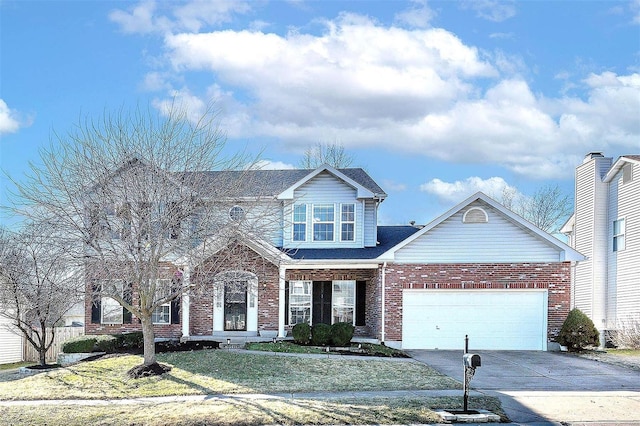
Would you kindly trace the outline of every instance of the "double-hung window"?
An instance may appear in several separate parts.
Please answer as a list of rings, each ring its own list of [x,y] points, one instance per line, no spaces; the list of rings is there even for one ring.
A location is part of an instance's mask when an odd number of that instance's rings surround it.
[[[355,241],[355,204],[351,203],[349,204],[341,204],[341,241]]]
[[[344,280],[342,281],[333,281],[332,302],[332,323],[343,322],[354,324],[355,316],[355,303],[356,297],[355,292],[356,282]]]
[[[626,219],[623,218],[613,221],[613,252],[624,250],[625,248],[625,220]]]
[[[123,307],[113,298],[106,296],[102,296],[101,299],[102,314],[101,321],[102,324],[123,324]],[[123,298],[124,282],[121,280],[104,280],[102,283],[102,290],[103,294],[108,294],[117,295]]]
[[[293,210],[293,241],[306,241],[306,231],[307,213],[306,204],[295,204]]]
[[[334,204],[319,204],[313,206],[313,241],[334,241]]]
[[[289,286],[289,324],[294,325],[300,323],[310,323],[311,319],[312,286],[312,281],[290,281]]]
[[[152,314],[152,324],[171,324],[171,302],[167,302],[155,308]],[[156,283],[155,300],[159,301],[169,296],[172,290],[172,279],[158,279]]]

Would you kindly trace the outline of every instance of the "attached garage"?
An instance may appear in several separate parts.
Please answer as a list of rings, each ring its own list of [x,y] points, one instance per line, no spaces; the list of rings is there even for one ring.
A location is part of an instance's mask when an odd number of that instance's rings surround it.
[[[471,350],[547,350],[548,290],[422,290],[404,289],[403,294],[402,347],[406,349],[464,349],[464,336],[469,335]]]

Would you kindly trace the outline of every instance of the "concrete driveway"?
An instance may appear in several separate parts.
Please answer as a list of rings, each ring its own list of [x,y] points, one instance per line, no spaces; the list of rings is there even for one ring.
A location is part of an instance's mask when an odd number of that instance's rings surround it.
[[[565,353],[533,351],[470,351],[481,356],[482,366],[477,368],[471,383],[471,388],[484,394],[500,398],[504,410],[513,422],[523,424],[566,423],[581,424],[585,423],[640,424],[640,372],[574,356]],[[412,357],[459,381],[463,381],[462,351],[408,350]]]

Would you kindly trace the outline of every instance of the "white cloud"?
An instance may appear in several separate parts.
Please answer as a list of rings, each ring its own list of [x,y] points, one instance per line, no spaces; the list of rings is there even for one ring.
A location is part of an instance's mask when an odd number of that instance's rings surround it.
[[[382,186],[385,191],[389,192],[401,192],[406,190],[407,189],[407,185],[403,183],[392,181],[394,180],[383,180],[382,182]]]
[[[516,11],[515,2],[512,0],[473,0],[462,3],[462,7],[471,9],[476,11],[478,17],[495,22],[501,22],[511,18],[516,15]]]
[[[243,1],[229,0],[219,0],[215,1],[205,0],[194,0],[182,3],[178,7],[174,7],[176,3],[158,3],[153,0],[146,0],[126,10],[116,9],[109,14],[109,18],[120,26],[121,30],[126,33],[138,33],[142,34],[155,33],[165,33],[184,30],[189,31],[198,31],[205,26],[216,26],[230,21],[235,14],[245,14],[251,10],[249,3]]]
[[[426,0],[412,0],[412,6],[401,12],[400,12],[395,15],[395,21],[406,25],[413,28],[428,28],[432,19],[437,15],[427,4]]]
[[[452,203],[456,203],[480,191],[495,199],[500,200],[503,193],[508,192],[514,194],[518,194],[517,188],[509,185],[502,177],[493,177],[485,179],[475,176],[462,181],[446,182],[439,179],[434,179],[420,186],[421,191],[426,192],[435,196],[443,202]]]
[[[18,131],[22,126],[30,124],[22,122],[17,111],[10,109],[4,100],[0,98],[0,134],[14,133]]]
[[[291,164],[279,161],[274,161],[266,159],[267,160],[260,160],[252,166],[253,169],[266,170],[285,170],[294,169],[297,167]]]
[[[386,27],[365,16],[343,13],[337,19],[324,21],[325,31],[318,35],[292,31],[285,35],[244,30],[170,34],[165,37],[166,54],[176,81],[184,81],[188,72],[210,73],[215,82],[204,94],[191,92],[187,86],[178,90],[196,107],[213,98],[219,102],[228,135],[235,138],[266,137],[279,140],[285,149],[303,151],[305,147],[324,139],[340,139],[346,147],[376,146],[451,162],[473,162],[498,165],[531,178],[549,179],[572,176],[575,163],[588,151],[635,151],[640,134],[637,112],[640,108],[640,87],[638,74],[622,75],[606,72],[573,82],[568,74],[559,74],[571,90],[554,98],[535,93],[521,74],[527,74],[523,60],[498,51],[482,52],[474,46],[467,46],[455,35],[442,29],[408,29],[397,26]]]

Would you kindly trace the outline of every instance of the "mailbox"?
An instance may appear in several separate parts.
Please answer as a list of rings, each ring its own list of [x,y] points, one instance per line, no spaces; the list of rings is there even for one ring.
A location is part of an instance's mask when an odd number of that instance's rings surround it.
[[[481,365],[481,358],[478,354],[474,354],[468,353],[463,355],[463,363],[465,367],[470,367],[474,368],[482,366]]]

